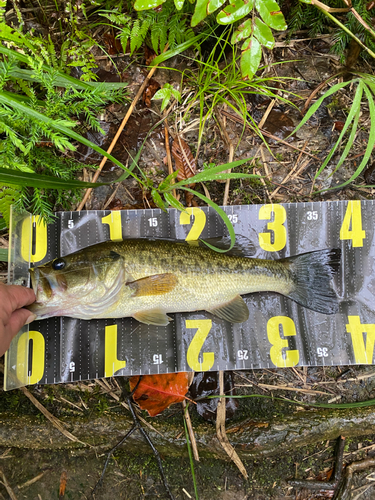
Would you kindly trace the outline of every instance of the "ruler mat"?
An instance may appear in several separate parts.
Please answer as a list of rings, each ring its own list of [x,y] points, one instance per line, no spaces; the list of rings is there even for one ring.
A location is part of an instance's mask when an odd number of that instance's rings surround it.
[[[375,335],[375,249],[374,234],[375,206],[371,200],[234,206],[224,207],[241,242],[251,241],[254,257],[276,259],[327,248],[342,248],[342,261],[340,269],[332,284],[340,300],[339,312],[331,316],[313,312],[276,293],[257,293],[243,296],[250,312],[249,320],[241,324],[232,324],[202,311],[172,315],[173,321],[166,327],[144,325],[131,318],[83,321],[64,317],[34,322],[23,329],[14,339],[6,355],[5,390],[25,385],[68,382],[121,375],[126,376],[184,371],[235,370],[299,366],[373,364]],[[28,268],[68,254],[100,242],[142,237],[188,240],[219,238],[229,234],[219,215],[209,207],[188,209],[188,214],[172,210],[89,211],[57,213],[54,224],[43,225],[37,215],[12,216],[9,271],[10,283],[29,284]]]

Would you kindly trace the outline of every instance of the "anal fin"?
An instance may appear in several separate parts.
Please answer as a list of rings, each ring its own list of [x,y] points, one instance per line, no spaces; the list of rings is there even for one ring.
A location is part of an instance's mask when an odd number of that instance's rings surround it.
[[[154,309],[146,311],[141,311],[132,315],[139,322],[151,325],[163,326],[167,326],[171,320],[166,313],[159,309]]]
[[[241,296],[237,295],[230,301],[215,308],[207,311],[218,317],[232,323],[241,323],[246,321],[249,317],[249,311],[247,306]]]

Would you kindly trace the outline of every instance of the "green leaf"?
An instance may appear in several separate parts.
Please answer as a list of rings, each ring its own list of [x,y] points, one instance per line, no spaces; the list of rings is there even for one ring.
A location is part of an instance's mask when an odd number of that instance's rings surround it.
[[[173,49],[164,52],[152,60],[151,66],[159,65],[160,63],[165,61],[177,55],[191,47],[191,46],[196,44],[201,41],[202,38],[206,37],[207,39],[208,35],[203,33],[194,37],[193,37],[178,45]]]
[[[163,201],[160,195],[156,189],[152,189],[151,192],[151,193],[153,200],[158,207],[164,211],[165,211],[165,206]]]
[[[62,87],[71,87],[82,90],[100,86],[102,86],[106,89],[112,89],[121,88],[127,85],[126,83],[114,82],[84,82],[60,71],[54,70],[55,74],[55,85]],[[16,51],[0,46],[0,53],[7,55],[9,57],[15,58],[25,64],[29,64],[28,57]],[[20,78],[31,81],[40,81],[33,70],[29,70],[18,68],[16,69],[14,74],[14,78],[18,74]],[[52,69],[47,65],[43,63],[42,68],[45,71],[49,71]]]
[[[63,126],[53,120],[23,104],[16,99],[12,98],[0,91],[0,103],[17,109],[26,115],[34,119],[48,124],[48,126],[73,139],[91,148],[106,157],[118,166],[134,177],[136,177],[133,173],[120,162],[101,148],[95,144],[69,128]]]
[[[258,18],[256,18],[255,21],[254,31],[254,35],[262,45],[269,49],[273,49],[275,44],[275,42],[271,29]]]
[[[349,113],[346,120],[343,128],[338,139],[316,174],[315,175],[315,179],[322,172],[332,157],[336,150],[340,144],[347,130],[354,118],[361,103],[363,91],[363,84],[360,79],[359,82],[354,99]]]
[[[320,106],[324,99],[325,99],[339,90],[350,84],[358,82],[360,80],[356,79],[354,80],[350,80],[346,82],[339,83],[333,86],[309,108],[303,119],[301,121],[288,137],[289,137],[297,132],[310,118],[317,110]]]
[[[252,160],[254,158],[249,158],[226,164],[220,165],[204,171],[188,179],[185,179],[173,185],[171,185],[170,189],[175,188],[193,183],[218,180],[223,180],[229,178],[259,178],[259,176],[254,174],[234,173],[222,173],[222,171],[234,168]]]
[[[368,100],[370,116],[370,127],[368,140],[366,149],[362,160],[360,164],[351,178],[346,181],[339,186],[335,186],[331,189],[341,188],[349,184],[355,180],[362,172],[366,166],[369,160],[373,150],[375,143],[375,110],[374,97],[371,93],[367,86],[363,84],[363,87]]]
[[[0,183],[8,185],[24,186],[51,189],[78,189],[94,187],[105,185],[105,183],[92,183],[75,180],[66,180],[56,177],[49,176],[33,173],[33,174],[12,169],[0,168]]]
[[[261,46],[257,39],[253,37],[245,41],[241,48],[242,52],[241,57],[240,64],[242,76],[247,78],[251,80],[259,67],[262,55]]]
[[[217,15],[216,19],[218,23],[224,25],[233,23],[244,17],[249,14],[252,9],[253,1],[251,0],[235,0],[235,2],[228,5]]]
[[[231,43],[233,44],[250,37],[250,36],[252,32],[252,21],[253,20],[249,19],[243,23],[239,25],[237,29],[233,34],[231,39]]]
[[[162,191],[169,188],[170,186],[175,187],[173,186],[171,181],[176,178],[179,172],[177,170],[167,176],[159,185],[158,189],[161,191]]]
[[[191,193],[201,199],[215,210],[223,220],[223,221],[228,229],[231,240],[230,248],[224,250],[216,247],[203,240],[202,241],[203,243],[213,250],[220,253],[224,253],[232,249],[235,243],[235,234],[233,226],[224,210],[211,200],[202,194],[196,191],[186,187],[180,188]]]
[[[167,0],[137,0],[134,4],[134,9],[138,11],[145,10],[153,9],[164,3]]]
[[[174,3],[177,10],[181,10],[184,4],[184,0],[174,0]]]
[[[169,100],[171,95],[171,91],[170,89],[165,87],[157,91],[152,98],[152,100],[156,100],[168,98]]]
[[[5,222],[4,218],[0,218],[0,231],[1,231],[7,228],[6,222]]]
[[[280,10],[279,5],[273,0],[255,0],[255,5],[260,15],[265,23],[273,29],[282,31],[287,29],[287,27],[284,16]]]
[[[4,248],[0,248],[0,261],[4,262],[8,262],[8,249]]]
[[[207,11],[208,14],[210,14],[214,12],[226,2],[226,0],[212,0],[208,2]]]
[[[170,193],[163,193],[164,197],[167,203],[174,208],[180,211],[185,211],[185,207]]]
[[[194,27],[206,18],[208,14],[207,9],[208,11],[208,4],[209,0],[197,0],[194,13],[192,17],[191,24],[192,27]]]

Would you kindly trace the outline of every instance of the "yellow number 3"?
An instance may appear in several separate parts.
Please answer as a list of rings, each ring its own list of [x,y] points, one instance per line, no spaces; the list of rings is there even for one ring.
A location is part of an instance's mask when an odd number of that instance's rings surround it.
[[[269,232],[259,233],[259,244],[262,249],[266,251],[277,251],[281,250],[285,247],[287,234],[285,226],[283,225],[286,220],[286,209],[281,205],[266,204],[262,206],[259,211],[259,220],[270,220],[273,214],[273,220],[267,224],[267,229],[273,232],[273,244],[271,241],[271,233]]]

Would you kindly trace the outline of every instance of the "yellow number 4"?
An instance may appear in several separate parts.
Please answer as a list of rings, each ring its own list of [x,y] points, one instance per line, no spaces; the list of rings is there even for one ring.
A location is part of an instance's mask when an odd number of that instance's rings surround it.
[[[366,233],[362,228],[361,201],[349,201],[347,207],[343,222],[340,231],[340,240],[352,240],[352,247],[363,247],[363,241],[366,237]]]

